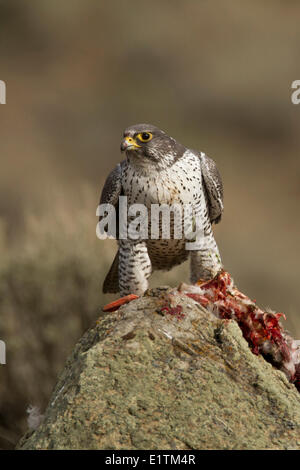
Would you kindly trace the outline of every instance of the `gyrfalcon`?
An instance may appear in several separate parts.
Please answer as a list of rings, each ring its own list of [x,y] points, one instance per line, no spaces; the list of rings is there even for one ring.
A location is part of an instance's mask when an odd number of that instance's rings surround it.
[[[214,161],[203,153],[187,148],[158,128],[149,124],[139,124],[126,128],[120,150],[126,154],[126,159],[117,165],[108,176],[101,195],[100,204],[112,204],[119,215],[119,196],[127,196],[128,207],[133,204],[143,204],[149,211],[153,204],[179,205],[184,206],[189,205],[193,207],[194,214],[201,226],[203,236],[199,249],[186,250],[186,236],[179,239],[174,239],[174,227],[171,227],[171,236],[169,240],[161,237],[161,219],[159,230],[160,235],[158,239],[147,238],[131,239],[118,239],[118,251],[103,284],[103,293],[120,292],[121,295],[135,294],[142,295],[148,287],[148,280],[153,270],[169,270],[190,257],[190,280],[193,284],[200,279],[206,280],[214,277],[222,268],[220,254],[212,230],[212,224],[220,222],[223,209],[223,184],[218,170]],[[192,227],[194,220],[194,215],[190,221]],[[171,226],[175,220],[171,216]]]

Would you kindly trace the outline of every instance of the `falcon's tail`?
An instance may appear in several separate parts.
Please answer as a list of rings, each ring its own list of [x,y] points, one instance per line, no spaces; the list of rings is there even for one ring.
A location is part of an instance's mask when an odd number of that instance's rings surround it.
[[[115,293],[119,292],[119,275],[118,271],[119,261],[119,252],[117,252],[117,253],[112,264],[110,269],[104,281],[102,289],[104,294],[105,293]]]

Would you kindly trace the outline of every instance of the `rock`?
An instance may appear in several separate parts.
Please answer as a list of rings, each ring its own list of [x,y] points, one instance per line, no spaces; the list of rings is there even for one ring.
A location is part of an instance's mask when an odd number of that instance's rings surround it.
[[[24,436],[18,445],[20,449],[247,449],[296,449],[300,447],[300,396],[294,385],[290,384],[283,373],[277,370],[262,357],[252,354],[236,322],[217,319],[193,300],[183,295],[175,299],[182,309],[174,309],[175,315],[162,308],[170,299],[170,291],[166,287],[147,292],[145,296],[130,303],[114,313],[103,314],[96,325],[86,332],[74,349],[57,383],[43,420],[38,429]]]

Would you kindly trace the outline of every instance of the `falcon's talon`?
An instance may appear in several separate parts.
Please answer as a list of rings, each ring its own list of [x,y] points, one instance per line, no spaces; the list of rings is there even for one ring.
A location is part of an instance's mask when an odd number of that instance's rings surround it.
[[[115,301],[111,302],[103,307],[102,310],[104,312],[113,312],[117,310],[123,305],[128,303],[140,297],[134,294],[130,294],[128,295],[120,298]]]

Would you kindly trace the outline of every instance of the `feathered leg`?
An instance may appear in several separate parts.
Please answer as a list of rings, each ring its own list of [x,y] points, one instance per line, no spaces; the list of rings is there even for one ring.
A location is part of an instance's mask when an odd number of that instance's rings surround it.
[[[191,250],[190,257],[190,279],[191,283],[195,283],[200,279],[207,280],[211,279],[223,268],[218,248],[212,233],[203,240],[202,248],[198,250]]]
[[[120,295],[123,296],[130,294],[142,295],[148,289],[148,279],[152,271],[151,262],[148,253],[146,243],[142,241],[123,240],[119,240],[119,281]]]

